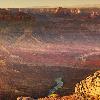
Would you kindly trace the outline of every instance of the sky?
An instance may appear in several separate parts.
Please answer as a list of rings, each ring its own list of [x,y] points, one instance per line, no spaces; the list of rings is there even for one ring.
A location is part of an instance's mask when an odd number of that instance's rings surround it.
[[[33,7],[74,7],[89,6],[96,6],[94,5],[99,6],[100,6],[100,0],[0,0],[0,8],[25,8],[30,7],[28,8]]]

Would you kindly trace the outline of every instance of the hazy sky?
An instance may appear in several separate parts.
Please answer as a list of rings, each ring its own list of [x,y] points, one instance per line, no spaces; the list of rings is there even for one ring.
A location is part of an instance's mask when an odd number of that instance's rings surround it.
[[[44,7],[42,6],[47,7],[56,7],[60,6],[65,7],[71,7],[82,6],[80,5],[85,6],[90,5],[91,6],[96,5],[94,4],[99,5],[100,4],[100,0],[0,0],[0,8],[4,8],[7,7],[5,8],[11,7],[9,8],[16,7],[14,8],[18,7],[22,7],[20,8],[27,7]]]

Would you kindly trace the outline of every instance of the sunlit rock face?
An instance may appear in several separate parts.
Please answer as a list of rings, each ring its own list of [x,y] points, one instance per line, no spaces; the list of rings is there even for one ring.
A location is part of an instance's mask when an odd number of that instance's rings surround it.
[[[100,99],[100,70],[96,72],[92,75],[91,75],[85,79],[81,81],[81,82],[76,84],[75,91],[75,93],[84,97],[85,99],[86,97],[89,98],[89,96],[93,96],[99,98],[98,100]]]

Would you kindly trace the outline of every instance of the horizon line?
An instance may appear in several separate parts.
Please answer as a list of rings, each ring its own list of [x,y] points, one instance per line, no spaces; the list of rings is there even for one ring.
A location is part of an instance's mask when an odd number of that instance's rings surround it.
[[[85,4],[87,5],[82,4],[81,5],[77,5],[65,6],[59,6],[61,5],[57,6],[34,6],[28,7],[30,6],[24,7],[20,7],[20,6],[18,7],[14,6],[16,7],[11,6],[13,7],[6,7],[8,6],[2,7],[0,7],[1,8],[60,8],[58,7],[67,8],[100,8],[100,4],[91,4],[93,5],[89,4]]]
[[[22,9],[27,8],[27,9],[30,8],[28,9],[36,8],[40,9],[38,8],[60,8],[58,7],[65,8],[100,8],[100,7],[96,6],[88,6],[90,7],[86,6],[82,6],[82,7],[77,6],[73,7],[69,7],[63,6],[64,7],[60,6],[51,7],[49,6],[36,6],[32,7],[0,7],[0,8],[4,9],[9,8],[7,9],[14,8],[24,8]]]

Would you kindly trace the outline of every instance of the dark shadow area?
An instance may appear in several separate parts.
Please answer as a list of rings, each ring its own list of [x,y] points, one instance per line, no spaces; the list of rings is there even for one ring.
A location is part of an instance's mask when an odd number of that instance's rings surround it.
[[[9,81],[9,82],[8,86],[13,90],[12,92],[1,93],[2,95],[0,100],[14,100],[19,96],[28,96],[36,98],[39,97],[44,97],[48,95],[48,92],[55,83],[55,79],[59,77],[63,77],[62,78],[64,82],[64,85],[62,89],[58,91],[58,94],[62,96],[64,95],[68,95],[73,93],[74,91],[75,84],[88,76],[93,73],[99,69],[94,68],[96,69],[80,68],[71,68],[60,66],[34,66],[20,65],[16,64],[12,66],[9,66],[8,71],[9,69],[9,75],[6,71],[6,75],[1,77],[8,77]],[[11,72],[10,71],[10,70],[14,70],[19,71],[19,73]],[[14,91],[20,91],[18,93]],[[8,76],[6,76],[7,73]],[[8,82],[7,83],[4,84],[7,84]]]

